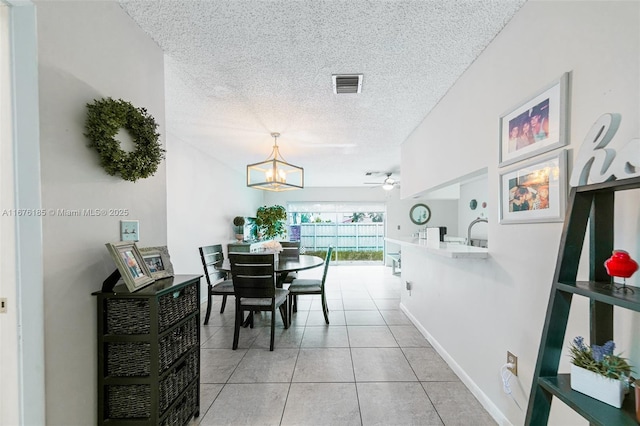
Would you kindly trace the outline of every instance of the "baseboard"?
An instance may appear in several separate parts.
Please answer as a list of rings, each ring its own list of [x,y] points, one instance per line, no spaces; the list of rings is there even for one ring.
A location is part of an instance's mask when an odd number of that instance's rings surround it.
[[[513,425],[498,408],[455,361],[436,340],[418,321],[401,302],[400,307],[410,320],[427,340],[430,344],[443,359],[487,411],[499,425]]]

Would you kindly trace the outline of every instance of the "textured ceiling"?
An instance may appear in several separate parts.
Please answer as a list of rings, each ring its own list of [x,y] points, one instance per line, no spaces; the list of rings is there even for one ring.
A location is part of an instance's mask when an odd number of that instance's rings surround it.
[[[166,116],[168,137],[179,143],[189,143],[243,173],[247,164],[265,160],[271,151],[271,132],[281,132],[278,142],[285,160],[305,168],[305,186],[362,186],[364,182],[382,181],[384,177],[365,177],[366,171],[395,172],[394,177],[400,177],[400,145],[497,34],[526,0],[364,1],[360,0],[216,1],[121,0],[122,7],[166,52]],[[362,93],[334,95],[331,74],[360,73],[364,74]]]

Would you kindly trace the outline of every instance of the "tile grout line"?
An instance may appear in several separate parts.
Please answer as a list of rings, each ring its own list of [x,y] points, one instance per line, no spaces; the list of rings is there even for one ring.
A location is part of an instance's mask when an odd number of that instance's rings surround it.
[[[349,347],[349,351],[353,376],[355,392],[356,392],[356,399],[358,407],[358,412],[360,420],[360,425],[363,426],[363,418],[360,400],[360,396],[358,390],[356,374],[355,369],[355,365],[353,359],[353,355],[349,333],[349,328],[346,319],[346,314],[345,317],[345,327],[347,335],[347,340]],[[343,308],[344,306],[344,300],[343,302]]]

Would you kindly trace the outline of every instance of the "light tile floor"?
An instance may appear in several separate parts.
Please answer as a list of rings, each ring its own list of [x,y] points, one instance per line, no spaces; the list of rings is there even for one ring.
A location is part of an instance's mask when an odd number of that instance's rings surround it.
[[[240,329],[239,349],[232,350],[234,311],[233,297],[228,303],[224,314],[219,313],[221,297],[216,297],[209,324],[201,327],[201,383],[200,416],[192,421],[191,425],[494,425],[494,421],[399,308],[401,280],[390,274],[391,268],[377,265],[331,265],[328,272],[326,288],[331,324],[326,326],[322,313],[319,296],[300,296],[298,312],[293,315],[291,328],[285,330],[279,314],[276,323],[275,350],[269,351],[270,313],[256,316],[254,328]],[[302,278],[321,278],[322,270],[319,268],[299,273]]]

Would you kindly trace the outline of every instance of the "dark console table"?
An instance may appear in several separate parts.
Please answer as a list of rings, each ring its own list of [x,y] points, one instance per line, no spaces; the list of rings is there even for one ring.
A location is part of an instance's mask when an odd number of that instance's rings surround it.
[[[98,424],[184,425],[193,417],[199,416],[200,331],[199,327],[200,275],[178,275],[174,277],[162,279],[134,293],[130,293],[122,282],[117,284],[111,292],[99,291],[92,294],[98,297]]]

